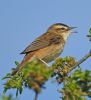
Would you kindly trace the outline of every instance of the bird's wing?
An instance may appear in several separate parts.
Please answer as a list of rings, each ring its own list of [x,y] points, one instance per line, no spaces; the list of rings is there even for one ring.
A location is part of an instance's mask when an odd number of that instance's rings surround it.
[[[59,43],[60,39],[60,36],[59,36],[56,34],[57,35],[48,33],[46,34],[47,33],[43,34],[43,35],[39,37],[34,41],[22,52],[20,53],[22,54],[26,54],[30,52],[35,51],[39,49],[43,48],[52,44],[56,44]]]

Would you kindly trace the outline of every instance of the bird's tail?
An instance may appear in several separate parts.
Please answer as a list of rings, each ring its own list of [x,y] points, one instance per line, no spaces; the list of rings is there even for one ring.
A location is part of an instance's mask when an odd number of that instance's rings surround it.
[[[13,70],[11,75],[14,75],[25,66],[27,62],[30,62],[34,54],[34,52],[30,52],[32,53],[29,53],[25,55],[23,60],[22,61],[16,68],[16,69]]]

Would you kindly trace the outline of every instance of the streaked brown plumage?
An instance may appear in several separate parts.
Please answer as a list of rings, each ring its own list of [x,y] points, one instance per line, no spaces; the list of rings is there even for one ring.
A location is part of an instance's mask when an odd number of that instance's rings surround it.
[[[52,26],[48,28],[47,32],[46,32],[42,35],[33,41],[21,54],[25,54],[24,58],[19,66],[17,66],[17,68],[13,71],[12,75],[13,75],[24,66],[27,62],[31,61],[33,57],[35,57],[47,63],[52,61],[58,57],[61,53],[63,51],[64,45],[68,37],[71,33],[70,30],[74,28],[75,27],[70,27],[66,25],[61,23],[56,23],[58,24],[53,24]]]

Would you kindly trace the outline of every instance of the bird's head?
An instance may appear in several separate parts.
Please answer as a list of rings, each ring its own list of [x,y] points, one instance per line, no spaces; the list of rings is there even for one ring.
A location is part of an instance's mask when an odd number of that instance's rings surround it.
[[[64,38],[66,41],[68,37],[71,33],[73,33],[71,30],[77,27],[69,27],[69,26],[62,23],[57,23],[52,25],[48,28],[49,33],[50,32],[54,32],[58,34]]]

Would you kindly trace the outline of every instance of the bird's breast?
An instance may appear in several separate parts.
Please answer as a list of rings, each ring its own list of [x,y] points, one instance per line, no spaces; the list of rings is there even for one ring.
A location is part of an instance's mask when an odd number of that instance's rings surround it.
[[[64,42],[63,44],[61,43],[59,44],[54,44],[56,45],[53,44],[44,48],[41,49],[36,52],[35,55],[36,57],[45,61],[46,62],[50,62],[57,58],[61,53],[62,52],[64,47]]]

